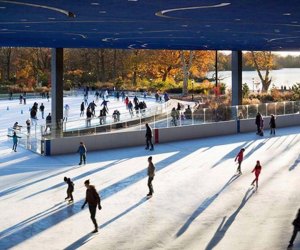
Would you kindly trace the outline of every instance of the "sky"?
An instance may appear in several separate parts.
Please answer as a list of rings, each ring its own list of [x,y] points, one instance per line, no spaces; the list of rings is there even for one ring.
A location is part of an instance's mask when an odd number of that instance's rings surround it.
[[[294,56],[300,56],[300,51],[276,51],[276,52],[274,51],[273,53],[278,55],[281,56],[285,57],[289,55]],[[226,50],[224,51],[219,51],[222,53],[227,54],[227,55],[231,53],[231,51]]]

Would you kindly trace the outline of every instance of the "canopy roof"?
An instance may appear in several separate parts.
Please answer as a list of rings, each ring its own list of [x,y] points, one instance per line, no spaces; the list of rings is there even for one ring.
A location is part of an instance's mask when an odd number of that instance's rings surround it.
[[[18,1],[0,0],[0,46],[47,47],[60,48],[117,48],[150,49],[237,50],[264,50],[283,51],[300,49],[300,0],[232,0],[228,1],[216,0],[68,0],[24,0]]]

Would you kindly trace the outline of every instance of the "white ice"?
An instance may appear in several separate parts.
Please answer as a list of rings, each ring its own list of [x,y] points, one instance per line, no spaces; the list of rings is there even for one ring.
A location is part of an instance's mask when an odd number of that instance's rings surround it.
[[[267,250],[286,249],[293,230],[291,223],[300,207],[300,190],[299,186],[300,164],[300,142],[299,127],[277,129],[276,136],[268,136],[268,130],[263,138],[250,133],[160,144],[155,145],[155,151],[147,151],[142,147],[134,147],[87,153],[87,165],[78,167],[78,154],[49,157],[41,156],[19,147],[16,153],[11,150],[11,138],[1,142],[0,151],[0,249],[102,249],[106,250],[125,249],[135,250],[154,249],[184,249]],[[88,208],[81,210],[85,195],[85,189],[83,182],[88,178],[102,196],[102,210],[97,212],[97,220],[100,228],[98,234],[92,236],[93,225],[90,219]],[[151,154],[156,168],[156,175],[153,182],[155,194],[148,200],[144,197],[148,193],[147,182],[147,159]],[[62,181],[65,175],[75,182],[74,205],[68,205],[65,201],[67,185]],[[250,184],[254,177],[252,171],[256,160],[260,160],[263,167],[260,177],[258,190],[250,189]],[[245,159],[242,165],[243,174],[239,177],[235,176],[237,165],[233,160],[241,147],[246,147]],[[8,102],[0,101],[1,123],[14,124],[16,117],[4,119]],[[294,249],[300,249],[300,236],[297,236]]]

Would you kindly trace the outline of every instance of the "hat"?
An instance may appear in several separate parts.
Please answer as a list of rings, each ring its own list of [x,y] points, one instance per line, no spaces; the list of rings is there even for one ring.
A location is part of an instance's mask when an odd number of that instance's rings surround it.
[[[84,182],[85,185],[89,185],[90,183],[89,179]]]

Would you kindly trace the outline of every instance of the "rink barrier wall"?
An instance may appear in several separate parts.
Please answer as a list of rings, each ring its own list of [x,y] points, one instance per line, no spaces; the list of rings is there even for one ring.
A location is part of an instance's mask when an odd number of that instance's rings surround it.
[[[145,130],[141,130],[139,131],[115,132],[72,137],[56,138],[50,140],[46,140],[45,147],[45,151],[47,155],[54,155],[76,153],[79,145],[80,141],[84,142],[88,151],[103,150],[117,148],[123,148],[135,146],[141,146],[143,150],[145,143]],[[161,143],[184,140],[204,138],[207,137],[220,136],[241,133],[251,132],[255,133],[256,131],[255,119],[240,119],[242,120],[223,121],[212,123],[208,123],[196,125],[166,128],[158,128],[154,129],[154,136],[153,140],[156,144]],[[292,126],[300,126],[300,114],[291,114],[293,115],[277,116],[276,123],[277,128]],[[269,130],[269,125],[270,117],[264,117],[264,128]]]

